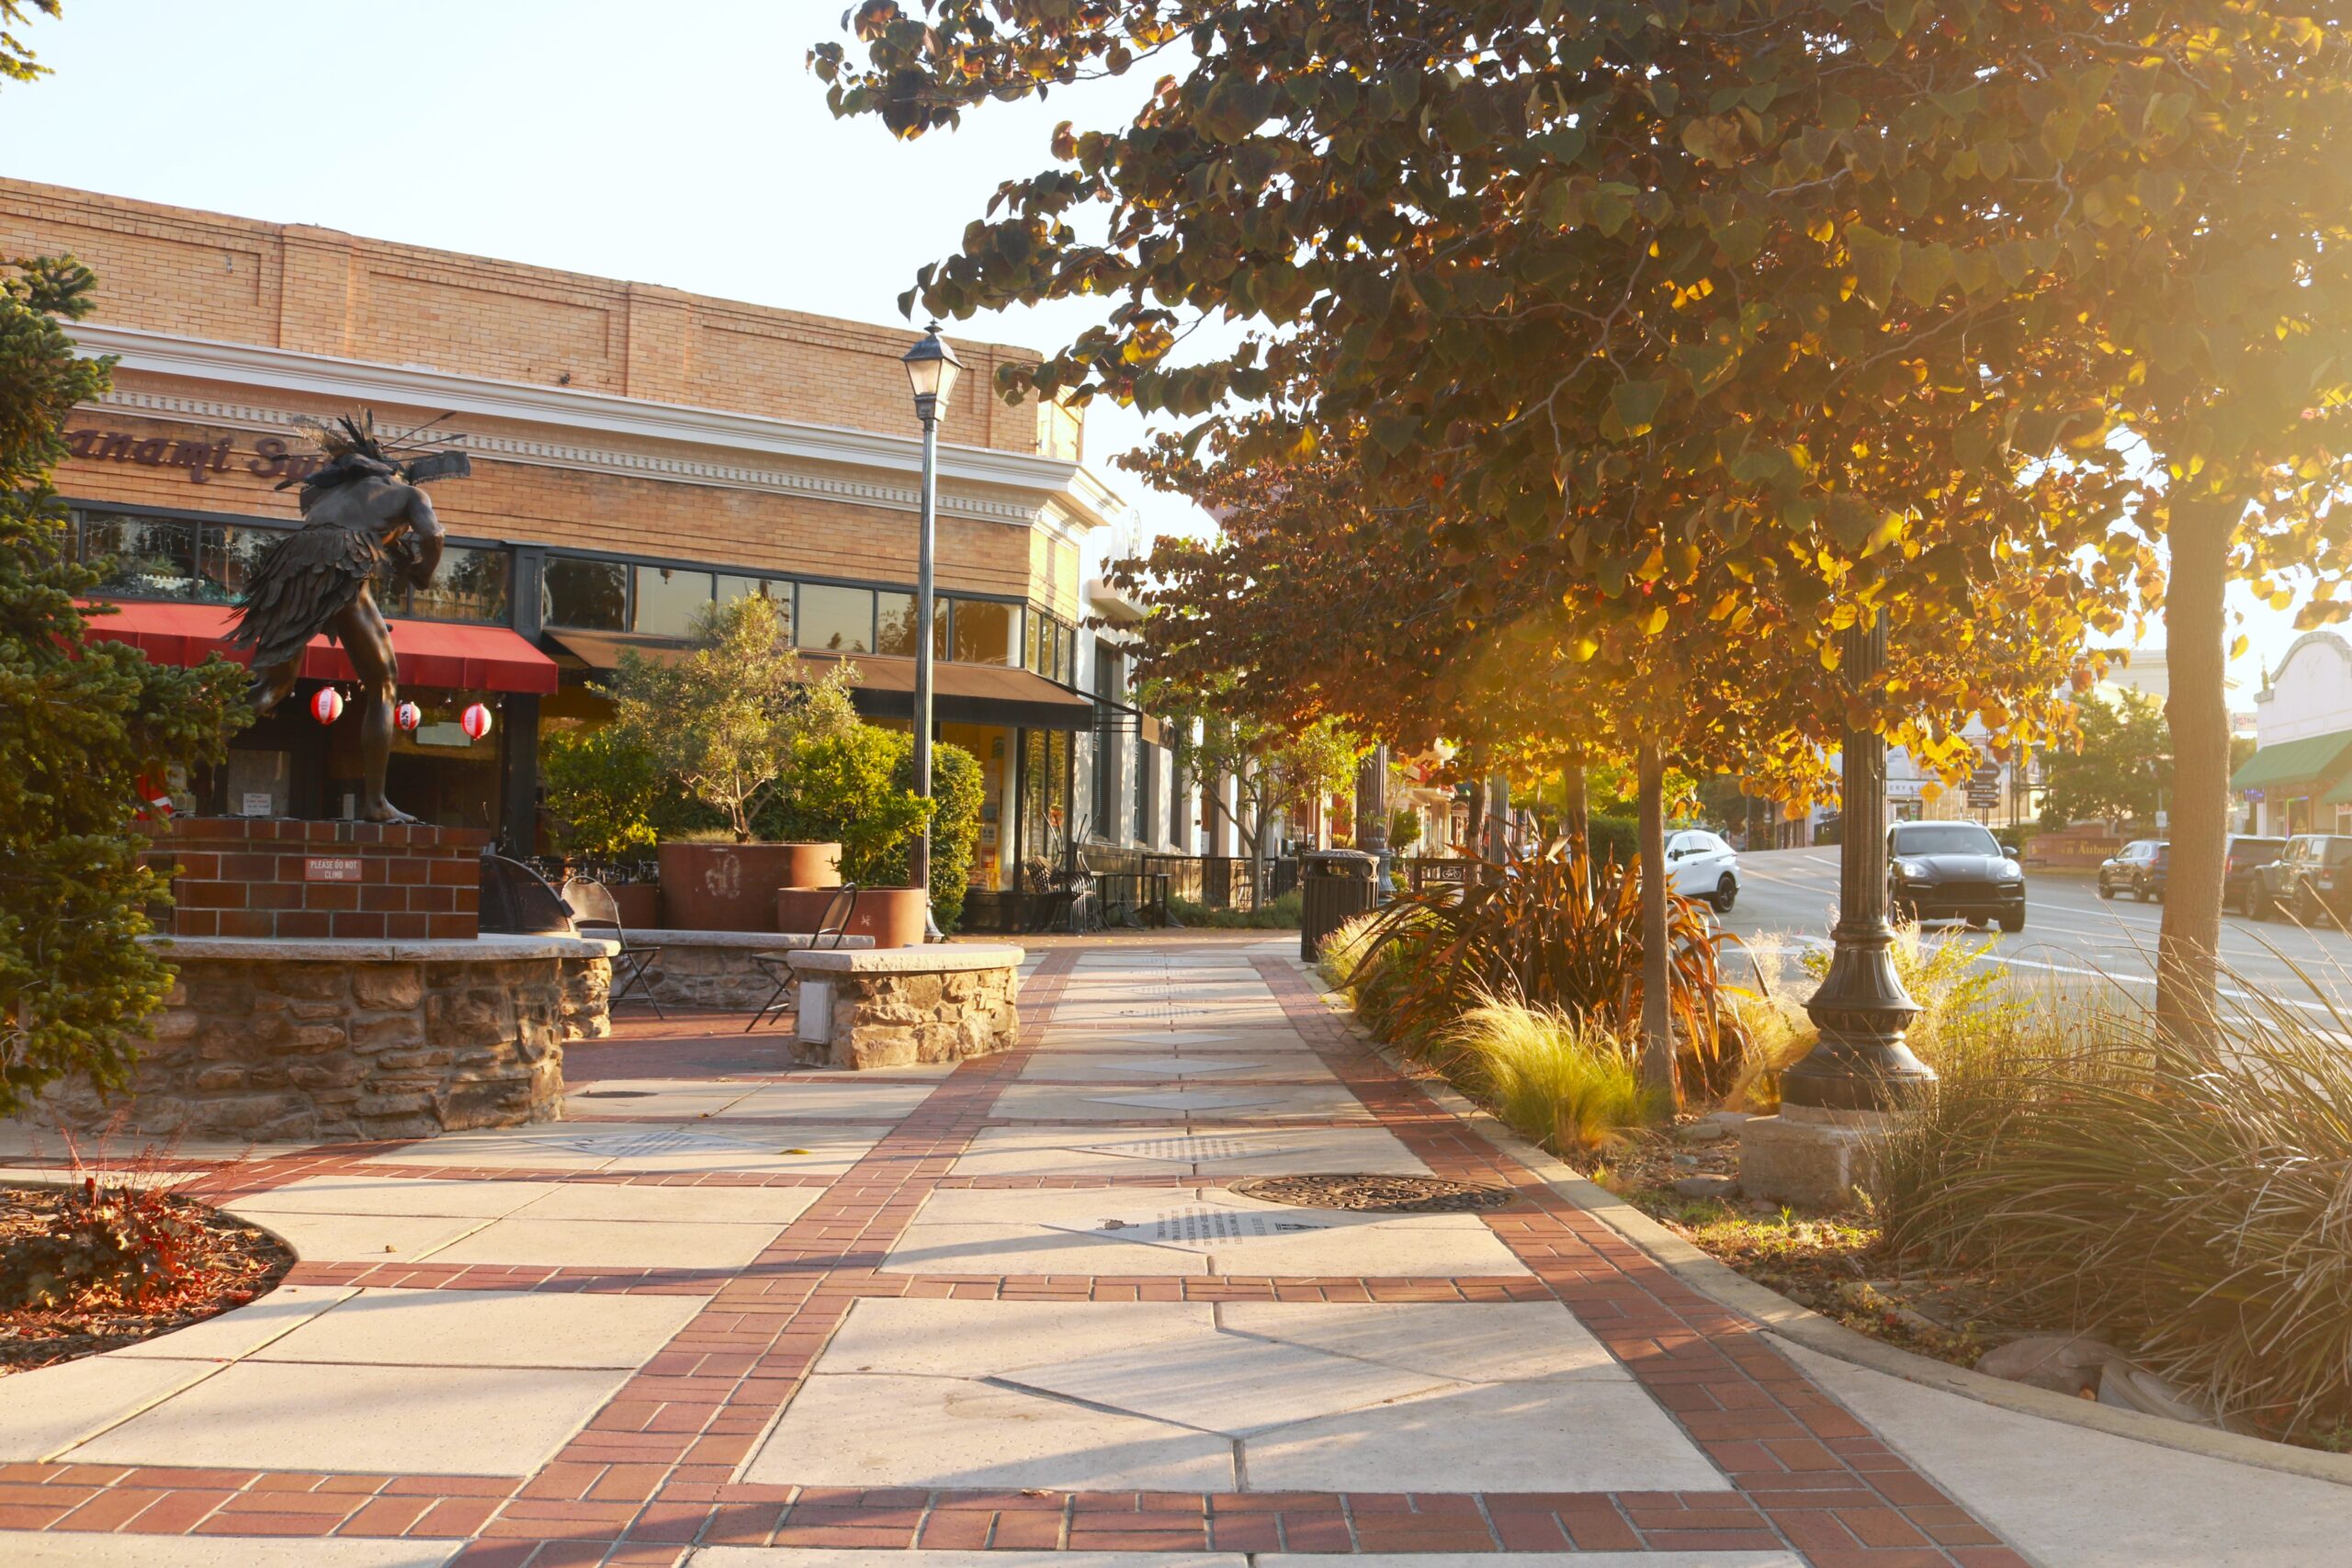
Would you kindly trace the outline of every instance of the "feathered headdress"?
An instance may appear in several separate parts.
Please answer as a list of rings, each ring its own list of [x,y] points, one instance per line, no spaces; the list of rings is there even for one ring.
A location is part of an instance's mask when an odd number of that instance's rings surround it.
[[[286,478],[276,488],[284,489],[300,482],[303,491],[303,510],[322,491],[370,476],[390,478],[402,473],[404,457],[412,461],[429,455],[428,444],[420,438],[451,416],[446,414],[392,436],[379,436],[371,409],[362,408],[353,414],[324,421],[300,414],[292,421],[328,460],[307,476]]]

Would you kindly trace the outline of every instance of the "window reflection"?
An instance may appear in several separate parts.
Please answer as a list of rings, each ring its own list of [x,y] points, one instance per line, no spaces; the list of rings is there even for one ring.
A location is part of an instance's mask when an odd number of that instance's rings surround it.
[[[1019,614],[1016,606],[988,601],[958,598],[955,603],[952,651],[947,656],[956,661],[1003,665],[1017,664]]]
[[[876,593],[871,590],[805,583],[799,588],[797,643],[806,649],[850,653],[873,651]]]
[[[408,614],[423,618],[504,624],[510,617],[510,555],[503,548],[447,547],[431,584],[410,592]]]
[[[917,618],[917,596],[913,593],[877,592],[877,633],[875,652],[912,658],[917,650],[914,630]],[[948,658],[949,601],[944,596],[934,595],[933,649],[934,658]]]
[[[544,576],[543,617],[548,626],[619,631],[627,628],[628,570],[622,563],[571,558],[553,558],[548,561]]]
[[[713,574],[679,569],[640,566],[635,569],[635,591],[631,629],[640,633],[682,637],[693,634],[699,619],[713,601]]]

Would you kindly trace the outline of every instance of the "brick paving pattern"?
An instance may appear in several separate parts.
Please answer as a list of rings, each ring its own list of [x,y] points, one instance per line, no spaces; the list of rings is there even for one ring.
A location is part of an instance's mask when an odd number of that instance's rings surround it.
[[[1214,1108],[1150,1119],[1071,1122],[994,1114],[1009,1084],[1104,1091],[1101,1081],[1027,1075],[1050,1033],[1059,1052],[1103,1041],[1054,1021],[1081,950],[1050,952],[1023,987],[1022,1048],[937,1077],[856,1080],[921,1083],[930,1093],[898,1118],[789,1118],[789,1125],[892,1124],[841,1174],[558,1171],[391,1163],[401,1145],[348,1145],[207,1168],[187,1189],[214,1200],[255,1196],[317,1176],[627,1187],[816,1190],[811,1204],[741,1268],[630,1268],[306,1260],[289,1284],[696,1296],[705,1304],[528,1477],[375,1474],[53,1463],[0,1465],[0,1529],[103,1530],[152,1534],[414,1537],[463,1540],[460,1568],[548,1568],[583,1563],[677,1564],[694,1546],[1327,1552],[1783,1551],[1820,1568],[2021,1568],[2026,1561],[1892,1450],[1736,1314],[1699,1294],[1427,1098],[1360,1045],[1293,964],[1254,953],[1250,960],[1291,1033],[1372,1119],[1269,1116],[1220,1123]],[[1212,1491],[765,1484],[742,1480],[749,1461],[861,1300],[1074,1303],[1562,1303],[1730,1483],[1721,1490],[1512,1492]],[[1447,1277],[888,1272],[882,1266],[928,1198],[938,1192],[1209,1190],[1238,1178],[1159,1174],[957,1176],[953,1168],[984,1132],[1082,1127],[1088,1134],[1171,1125],[1273,1139],[1301,1127],[1384,1128],[1438,1176],[1513,1189],[1516,1201],[1476,1217],[1528,1273]],[[573,1067],[617,1077],[749,1072],[754,1047],[632,1023],[622,1039],[577,1049]],[[1247,1088],[1318,1081],[1304,1074],[1253,1077]],[[729,1116],[729,1131],[777,1119]]]

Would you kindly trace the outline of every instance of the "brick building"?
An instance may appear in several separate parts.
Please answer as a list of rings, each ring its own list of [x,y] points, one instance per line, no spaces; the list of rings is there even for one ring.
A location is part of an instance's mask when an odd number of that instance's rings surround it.
[[[0,179],[0,254],[74,254],[99,274],[98,311],[74,332],[86,351],[119,358],[113,391],[77,412],[58,488],[74,512],[78,548],[115,562],[99,629],[175,662],[200,660],[218,644],[247,565],[275,532],[294,525],[301,442],[291,421],[369,407],[391,431],[441,418],[473,456],[474,476],[433,491],[451,545],[434,585],[389,601],[405,694],[426,712],[393,758],[392,798],[432,822],[495,829],[510,846],[537,840],[537,742],[543,727],[597,720],[603,702],[584,688],[626,649],[675,647],[699,605],[752,592],[775,599],[812,656],[854,657],[867,716],[902,724],[910,712],[919,436],[899,359],[914,333],[291,225],[287,226]],[[1117,721],[1117,705],[1080,686],[1080,556],[1118,502],[1083,462],[1081,421],[1053,403],[1008,404],[991,393],[994,371],[1024,351],[957,340],[967,368],[941,429],[937,711],[941,736],[979,757],[989,787],[975,884],[999,887],[1022,856],[1057,855],[1090,787],[1073,776],[1080,739]],[[201,811],[332,817],[346,811],[357,754],[350,722],[322,730],[296,700],[239,738],[230,764],[186,785]],[[470,743],[456,719],[475,700],[494,710],[491,737]],[[340,652],[317,642],[305,671],[321,681],[350,674]]]

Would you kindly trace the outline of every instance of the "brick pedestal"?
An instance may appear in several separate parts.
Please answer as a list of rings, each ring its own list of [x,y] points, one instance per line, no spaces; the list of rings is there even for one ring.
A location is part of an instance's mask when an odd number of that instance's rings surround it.
[[[149,863],[168,874],[175,863],[174,908],[160,927],[174,936],[311,940],[469,940],[479,935],[480,857],[491,836],[486,831],[426,826],[239,818],[179,818],[156,826]]]

